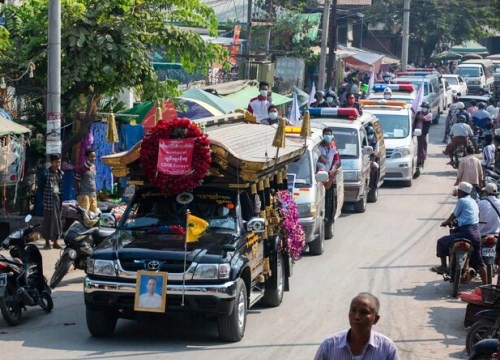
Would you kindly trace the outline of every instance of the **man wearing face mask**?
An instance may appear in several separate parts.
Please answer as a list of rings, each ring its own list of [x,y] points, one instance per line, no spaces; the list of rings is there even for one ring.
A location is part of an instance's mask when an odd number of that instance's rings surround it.
[[[333,131],[329,128],[323,128],[323,141],[320,143],[319,148],[321,155],[323,155],[328,159],[328,163],[326,165],[327,172],[329,173],[330,177],[334,177],[336,174],[340,165],[340,156],[335,143],[334,138]]]
[[[347,108],[354,108],[358,110],[359,115],[362,115],[363,113],[361,106],[357,103],[354,95],[352,94],[348,94],[347,97],[346,103],[343,104],[342,107]]]
[[[426,102],[422,102],[419,111],[415,115],[413,125],[413,129],[421,129],[422,135],[417,137],[418,146],[417,161],[417,168],[415,176],[420,176],[420,168],[423,168],[424,163],[426,159],[427,155],[428,135],[433,116],[432,115],[429,104]]]
[[[259,84],[259,95],[251,99],[248,106],[247,110],[251,113],[255,115],[257,119],[257,122],[261,122],[261,120],[268,118],[268,108],[272,103],[269,83],[262,80]]]
[[[315,97],[316,101],[310,104],[310,107],[316,108],[319,107],[330,107],[330,105],[324,99],[325,95],[324,91],[320,90],[318,90],[315,95]]]
[[[384,99],[387,100],[391,100],[392,96],[392,90],[390,88],[386,87],[384,90],[383,95]]]
[[[334,90],[329,89],[326,95],[326,102],[328,103],[330,107],[338,107],[339,105],[339,100],[337,95]]]
[[[270,105],[268,109],[268,114],[267,118],[263,119],[262,119],[260,123],[264,125],[271,125],[276,127],[279,123],[280,119],[277,106],[273,105]],[[288,121],[286,121],[287,123],[288,125]]]

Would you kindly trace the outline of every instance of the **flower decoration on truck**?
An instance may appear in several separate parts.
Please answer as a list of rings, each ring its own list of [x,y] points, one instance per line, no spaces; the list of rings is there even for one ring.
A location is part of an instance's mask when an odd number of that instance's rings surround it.
[[[195,123],[186,118],[176,119],[169,121],[160,120],[145,137],[142,143],[140,155],[140,162],[145,174],[153,185],[170,195],[175,195],[185,191],[190,191],[200,184],[208,173],[211,164],[210,145],[208,138]]]
[[[280,215],[281,222],[280,227],[280,236],[284,241],[285,250],[288,251],[294,260],[299,259],[305,244],[305,235],[302,227],[299,221],[299,215],[296,203],[288,190],[282,190],[277,193],[278,199],[278,211]]]

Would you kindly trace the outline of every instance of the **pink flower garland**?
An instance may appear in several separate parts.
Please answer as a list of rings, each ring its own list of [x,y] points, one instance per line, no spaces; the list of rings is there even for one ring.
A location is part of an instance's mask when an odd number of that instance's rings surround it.
[[[299,221],[299,215],[297,205],[289,191],[283,190],[278,192],[278,208],[281,218],[280,235],[285,241],[286,250],[288,251],[294,260],[300,259],[299,258],[305,245],[305,235],[302,227]]]

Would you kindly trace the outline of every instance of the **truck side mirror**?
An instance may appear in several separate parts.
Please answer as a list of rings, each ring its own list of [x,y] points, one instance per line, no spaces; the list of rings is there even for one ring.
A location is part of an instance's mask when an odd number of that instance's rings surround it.
[[[315,178],[317,183],[326,182],[328,182],[329,178],[328,172],[324,171],[320,171],[315,174]]]
[[[374,151],[372,146],[364,146],[362,150],[362,154],[365,155],[371,155],[373,152]]]
[[[422,135],[422,130],[420,129],[415,129],[413,133],[413,136],[417,136],[417,137]]]
[[[26,214],[25,220],[24,218],[25,223],[29,223],[31,221],[32,217],[31,213],[30,215],[29,213],[27,216]]]
[[[259,217],[255,217],[251,219],[246,223],[246,227],[247,231],[257,233],[263,233],[265,230],[265,219]]]

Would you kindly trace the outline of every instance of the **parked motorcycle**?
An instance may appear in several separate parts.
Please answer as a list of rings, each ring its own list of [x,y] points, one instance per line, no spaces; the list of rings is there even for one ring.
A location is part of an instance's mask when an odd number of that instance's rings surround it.
[[[473,348],[475,344],[484,339],[493,339],[497,338],[499,334],[500,324],[500,309],[490,309],[477,312],[474,316],[479,318],[482,320],[475,321],[473,325],[469,327],[467,332],[466,339],[466,350],[467,354],[471,354]]]
[[[478,330],[474,332],[478,335],[471,334],[470,338],[472,341],[479,340],[473,344],[468,359],[471,360],[483,360],[490,359],[492,354],[499,351],[500,339],[500,315],[494,312],[500,312],[500,310],[495,309],[491,310],[481,311],[483,320],[478,321],[483,321],[481,328],[477,326]],[[499,305],[500,301],[500,286],[490,284],[481,286],[481,288],[483,303],[490,305]],[[483,337],[481,341],[479,338],[481,333]],[[494,321],[492,327],[490,321]],[[476,325],[476,322],[471,328]],[[482,333],[479,332],[482,328]]]
[[[34,226],[28,225],[31,219],[31,215],[27,215],[25,219],[26,227],[10,234],[2,243],[2,247],[9,250],[11,258],[0,255],[0,310],[6,323],[12,326],[19,324],[22,316],[22,311],[28,306],[39,306],[47,313],[53,309],[53,301],[51,295],[51,291],[43,274],[42,257],[40,251],[36,245],[29,243],[29,237],[39,225]]]
[[[93,253],[93,248],[102,242],[106,238],[115,232],[115,228],[107,228],[95,227],[102,217],[108,225],[112,224],[116,225],[116,221],[111,214],[92,213],[82,208],[76,208],[81,221],[75,220],[65,233],[63,239],[66,246],[61,252],[61,254],[55,265],[55,270],[50,281],[50,287],[55,288],[65,276],[73,264],[76,269],[85,270],[87,260]]]

